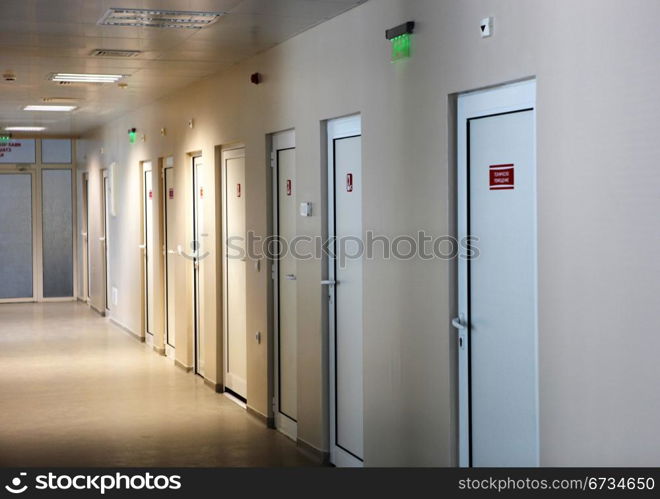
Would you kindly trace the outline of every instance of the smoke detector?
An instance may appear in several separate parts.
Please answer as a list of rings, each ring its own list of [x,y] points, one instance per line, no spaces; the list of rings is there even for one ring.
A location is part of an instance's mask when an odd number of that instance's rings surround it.
[[[225,12],[178,11],[172,10],[139,9],[131,8],[110,8],[98,22],[99,25],[122,27],[143,27],[164,28],[187,29],[202,29],[216,22]]]

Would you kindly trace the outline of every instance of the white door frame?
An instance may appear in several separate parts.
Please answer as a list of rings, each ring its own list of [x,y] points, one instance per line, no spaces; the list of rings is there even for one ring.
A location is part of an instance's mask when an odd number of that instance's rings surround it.
[[[204,188],[199,184],[200,176],[199,168],[203,168],[203,158],[201,153],[196,153],[191,156],[192,210],[193,217],[192,224],[192,239],[196,245],[193,249],[193,314],[193,359],[194,373],[204,377],[203,354],[202,307],[202,293],[203,287],[201,281],[202,272],[200,271],[201,263],[200,255],[202,254],[200,240],[202,236],[199,225],[199,209],[198,198],[200,195],[199,189]]]
[[[221,150],[221,169],[220,173],[221,177],[222,209],[222,280],[223,314],[223,386],[240,397],[243,397],[232,387],[228,387],[228,380],[231,374],[228,370],[229,344],[228,345],[229,335],[229,290],[227,250],[228,230],[227,215],[229,202],[228,197],[229,187],[227,183],[227,161],[231,159],[245,158],[245,146],[242,144],[236,144]],[[232,400],[242,405],[242,401],[237,398],[232,396]],[[247,372],[246,375],[246,384],[244,392],[247,400]],[[245,195],[245,186],[243,186],[243,195]],[[248,261],[246,256],[243,261]],[[247,354],[247,343],[246,345],[246,356]]]
[[[107,316],[110,311],[110,301],[111,297],[109,249],[110,240],[109,233],[111,202],[109,195],[112,195],[110,182],[109,169],[103,169],[101,182],[102,194],[102,212],[103,218],[102,222],[103,234],[99,238],[103,250],[104,272],[104,294],[103,313]]]
[[[86,303],[90,302],[90,270],[89,233],[89,176],[88,172],[82,172],[82,205],[81,209],[83,220],[81,224],[82,228],[81,234],[83,247],[83,298]]]
[[[279,270],[279,260],[274,258],[272,266],[274,306],[273,312],[274,350],[274,393],[273,408],[276,428],[293,440],[297,441],[297,422],[280,411],[280,395],[279,391],[280,381],[279,376],[280,370],[279,353],[280,343],[279,339],[280,333],[279,327],[280,317],[280,302],[279,289],[280,285]],[[273,205],[273,231],[275,236],[279,237],[279,202],[278,179],[279,175],[278,162],[278,152],[296,148],[296,138],[295,129],[281,132],[272,135],[271,163],[272,173]]]
[[[154,190],[153,166],[151,161],[147,160],[141,162],[142,178],[142,183],[143,240],[140,246],[143,256],[142,260],[143,264],[143,312],[144,316],[143,325],[143,334],[146,342],[149,346],[153,346],[154,342],[154,336],[153,325],[149,320],[149,312],[150,300],[154,300],[155,296],[149,296],[149,282],[154,280],[153,272],[150,272],[150,267],[155,256],[155,248],[149,248],[149,237],[151,232],[151,240],[153,241],[153,232],[154,228],[148,224],[148,204],[151,203],[152,219],[153,226],[153,218],[154,206],[153,202]],[[147,191],[147,176],[148,172],[151,176],[151,200]],[[152,254],[152,259],[149,259],[149,250]]]
[[[457,203],[458,241],[465,241],[469,235],[468,206],[469,199],[468,148],[467,124],[470,119],[531,109],[536,114],[536,84],[534,79],[489,89],[466,93],[459,96],[457,114]],[[457,343],[459,364],[458,369],[459,436],[459,467],[470,467],[472,463],[470,433],[471,410],[470,405],[470,359],[469,268],[468,248],[460,244],[461,253],[458,260],[458,316],[451,323],[458,333]],[[534,157],[536,157],[536,143],[534,143]]]
[[[164,265],[163,273],[164,291],[164,319],[165,328],[164,339],[166,356],[171,359],[175,359],[175,341],[169,341],[175,337],[174,331],[175,321],[170,321],[170,315],[174,313],[170,309],[170,298],[169,294],[170,282],[175,280],[175,272],[170,273],[168,263],[170,256],[178,255],[176,249],[168,249],[168,235],[169,237],[168,225],[169,217],[174,215],[168,212],[167,206],[169,195],[167,184],[168,175],[174,175],[174,158],[170,156],[165,159],[162,177],[162,209],[163,217],[162,221],[163,227],[163,243]]]
[[[327,274],[328,278],[320,283],[328,292],[328,330],[329,340],[328,345],[329,367],[330,449],[330,462],[339,467],[364,467],[364,462],[338,446],[336,440],[336,374],[335,343],[336,314],[335,305],[336,277],[334,259],[328,258]],[[327,121],[327,179],[328,183],[327,208],[328,236],[331,241],[336,235],[335,224],[335,193],[334,140],[362,135],[361,114],[331,120]],[[336,256],[336,247],[334,252]]]

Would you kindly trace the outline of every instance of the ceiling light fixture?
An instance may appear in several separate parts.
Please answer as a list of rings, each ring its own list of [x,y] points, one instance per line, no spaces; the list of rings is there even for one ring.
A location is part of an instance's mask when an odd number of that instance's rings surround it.
[[[23,108],[24,111],[35,111],[58,112],[69,112],[77,109],[77,106],[71,105],[28,105]]]
[[[47,128],[40,126],[10,126],[8,127],[4,127],[5,132],[6,131],[27,132],[34,132],[43,131]]]
[[[57,82],[89,83],[115,83],[127,75],[105,74],[89,74],[67,73],[54,73],[49,76],[50,80]]]
[[[214,23],[226,12],[210,12],[163,10],[122,8],[110,8],[98,22],[99,25],[126,27],[146,27],[163,28],[186,29],[201,29]]]

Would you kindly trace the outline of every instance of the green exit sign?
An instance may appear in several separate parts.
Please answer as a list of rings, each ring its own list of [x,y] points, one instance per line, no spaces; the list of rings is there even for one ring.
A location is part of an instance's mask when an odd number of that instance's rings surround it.
[[[0,142],[9,142],[11,140],[12,136],[10,135],[0,135]]]
[[[398,36],[391,39],[392,54],[391,55],[391,61],[394,62],[411,57],[411,35],[406,33]]]

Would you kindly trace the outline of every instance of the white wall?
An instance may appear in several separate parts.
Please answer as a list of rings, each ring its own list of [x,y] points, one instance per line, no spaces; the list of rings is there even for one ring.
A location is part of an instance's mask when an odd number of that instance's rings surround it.
[[[269,216],[265,134],[294,127],[297,133],[298,195],[320,209],[323,192],[321,120],[357,112],[363,114],[364,227],[385,235],[414,234],[420,228],[442,236],[454,230],[452,153],[450,118],[452,94],[536,75],[538,88],[539,260],[541,459],[542,465],[660,465],[660,447],[655,445],[660,414],[660,371],[657,367],[660,279],[658,222],[660,177],[657,173],[660,70],[654,59],[660,42],[660,4],[654,0],[595,0],[546,2],[523,0],[373,0],[242,64],[226,73],[203,81],[92,132],[81,143],[92,185],[98,168],[116,160],[120,166],[119,216],[114,220],[113,281],[120,288],[120,303],[112,315],[132,328],[139,322],[139,220],[134,207],[139,197],[139,161],[174,154],[177,169],[185,168],[188,151],[203,150],[210,204],[215,194],[214,146],[240,141],[247,145],[248,227],[266,236]],[[455,349],[450,321],[454,300],[454,263],[434,261],[375,261],[365,263],[365,451],[367,465],[452,465],[456,463]],[[327,449],[327,429],[320,261],[299,263],[299,438],[320,449]],[[268,348],[249,342],[248,400],[255,410],[268,415]],[[248,331],[268,331],[268,272],[248,273]],[[391,65],[383,30],[408,20],[418,21],[411,60]],[[313,218],[299,219],[299,234],[321,235],[323,212],[316,208]],[[215,262],[205,265],[206,303],[216,303]],[[494,15],[496,35],[483,41],[479,36],[479,19]],[[147,142],[129,146],[125,131],[132,126],[147,134]],[[209,306],[204,320],[213,335],[217,317]],[[249,84],[250,73],[263,72],[265,80],[259,87]],[[177,175],[177,190],[183,192],[187,179]],[[185,128],[189,118],[195,118],[195,129]],[[161,126],[169,129],[166,137],[159,136]]]

